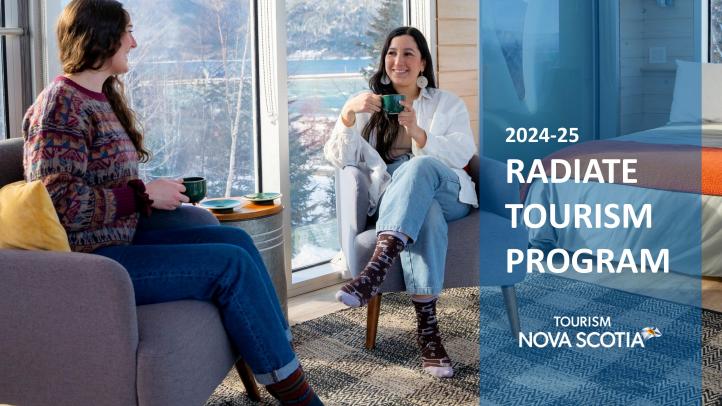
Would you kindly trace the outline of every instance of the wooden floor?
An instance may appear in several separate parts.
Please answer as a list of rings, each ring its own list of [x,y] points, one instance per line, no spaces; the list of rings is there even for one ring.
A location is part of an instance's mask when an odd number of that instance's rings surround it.
[[[317,318],[346,308],[346,306],[335,300],[334,294],[341,288],[342,284],[332,286],[294,297],[289,299],[288,306],[289,323],[293,325]]]
[[[718,278],[704,277],[702,280],[702,307],[706,309],[722,312],[722,278]]]
[[[654,285],[649,277],[653,277],[658,285],[661,279],[666,283],[657,290],[663,299],[686,302],[685,296],[696,297],[697,282],[690,282],[685,275],[672,274],[658,275],[647,274],[642,277],[638,275],[629,275],[636,278],[626,278],[620,275],[609,275],[603,280],[597,281],[600,285],[640,294],[655,296],[655,291],[649,288]],[[314,319],[344,309],[344,305],[335,300],[334,294],[342,286],[339,284],[289,299],[289,320],[291,325]],[[702,298],[702,308],[722,312],[722,278],[710,278],[704,277],[701,282]],[[689,289],[681,290],[675,299],[669,297],[669,292],[680,286],[689,286]]]

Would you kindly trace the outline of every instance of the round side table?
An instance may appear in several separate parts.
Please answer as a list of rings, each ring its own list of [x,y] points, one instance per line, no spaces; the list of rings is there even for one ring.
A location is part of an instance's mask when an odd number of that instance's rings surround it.
[[[285,270],[283,224],[282,219],[283,206],[276,200],[273,204],[261,205],[235,198],[243,202],[242,206],[236,207],[231,213],[221,213],[211,212],[223,225],[241,228],[251,236],[255,245],[259,251],[270,276],[285,316],[288,320],[287,301],[287,287]]]

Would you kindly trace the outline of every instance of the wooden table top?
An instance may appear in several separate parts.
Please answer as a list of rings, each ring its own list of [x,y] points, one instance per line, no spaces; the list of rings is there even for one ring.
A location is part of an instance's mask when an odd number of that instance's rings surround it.
[[[258,218],[264,217],[279,213],[283,210],[283,206],[280,202],[280,198],[273,201],[273,204],[263,205],[257,204],[253,202],[247,201],[239,197],[231,197],[231,199],[237,199],[243,203],[239,206],[234,208],[233,212],[225,213],[217,213],[211,210],[209,210],[220,222],[248,220]],[[213,199],[205,199],[208,200],[215,200]]]

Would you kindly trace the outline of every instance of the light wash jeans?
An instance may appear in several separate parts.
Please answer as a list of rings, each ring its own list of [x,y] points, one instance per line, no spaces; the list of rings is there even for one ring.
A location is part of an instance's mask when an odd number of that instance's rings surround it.
[[[266,385],[283,380],[299,367],[299,363],[290,345],[290,330],[281,309],[271,281],[258,251],[249,235],[241,229],[223,226],[202,226],[178,229],[138,230],[131,245],[112,246],[98,249],[94,253],[114,259],[126,268],[134,285],[136,304],[141,305],[191,299],[212,302],[218,307],[227,333],[238,354],[247,362],[259,383]]]
[[[469,213],[471,206],[458,200],[460,185],[457,174],[436,158],[425,156],[413,157],[405,154],[388,165],[388,171],[392,176],[392,180],[386,189],[381,199],[376,227],[377,232],[388,231],[401,232],[410,238],[406,248],[400,255],[401,266],[403,270],[407,293],[421,295],[438,295],[443,287],[446,255],[448,243],[448,222],[464,217]]]

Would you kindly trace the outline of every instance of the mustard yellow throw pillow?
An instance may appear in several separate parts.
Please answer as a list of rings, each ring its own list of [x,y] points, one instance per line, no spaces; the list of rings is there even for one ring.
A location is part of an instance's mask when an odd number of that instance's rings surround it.
[[[59,219],[45,186],[39,180],[28,183],[21,181],[9,184],[0,189],[0,248],[15,248],[33,250],[70,251],[67,235]]]

